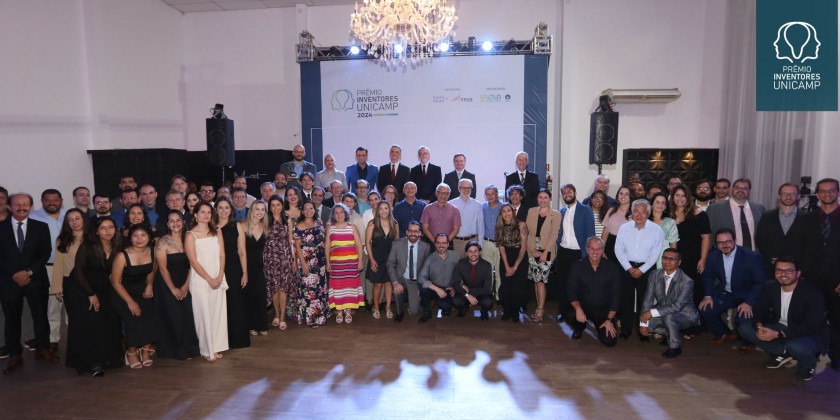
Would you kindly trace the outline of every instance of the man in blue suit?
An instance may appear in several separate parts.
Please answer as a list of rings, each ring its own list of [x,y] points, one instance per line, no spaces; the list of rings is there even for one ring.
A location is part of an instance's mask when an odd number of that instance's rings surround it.
[[[594,216],[591,207],[580,203],[576,198],[576,189],[574,185],[569,183],[561,186],[561,192],[565,205],[560,209],[563,219],[556,242],[557,255],[554,261],[554,284],[557,290],[553,292],[550,277],[549,290],[549,297],[554,292],[558,298],[559,310],[556,320],[561,322],[564,314],[568,313],[571,308],[567,295],[567,279],[572,266],[576,261],[587,258],[586,243],[587,239],[595,235]]]
[[[368,152],[366,148],[360,146],[356,149],[355,156],[357,163],[346,167],[345,176],[351,192],[358,194],[356,191],[357,181],[363,179],[367,181],[371,188],[375,188],[378,177],[379,169],[378,167],[367,164]]]
[[[737,338],[737,333],[729,329],[720,316],[731,308],[737,308],[736,326],[753,318],[753,308],[758,301],[768,279],[764,265],[759,255],[740,246],[735,245],[735,232],[728,228],[721,228],[715,233],[716,247],[709,252],[703,276],[705,295],[699,305],[700,312],[714,336],[713,343],[721,344]]]

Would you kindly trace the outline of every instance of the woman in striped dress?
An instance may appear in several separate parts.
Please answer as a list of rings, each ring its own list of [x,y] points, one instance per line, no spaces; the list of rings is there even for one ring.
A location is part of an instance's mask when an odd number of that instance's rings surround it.
[[[337,203],[333,209],[329,226],[327,227],[325,249],[327,264],[326,268],[329,275],[329,307],[336,310],[336,323],[352,322],[352,311],[364,305],[364,296],[359,273],[363,270],[362,251],[362,242],[357,228],[348,220],[349,212],[348,208],[342,203]]]

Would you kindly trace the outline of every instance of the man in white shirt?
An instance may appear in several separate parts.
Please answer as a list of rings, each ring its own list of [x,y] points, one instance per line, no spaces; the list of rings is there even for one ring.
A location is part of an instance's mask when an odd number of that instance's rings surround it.
[[[459,183],[460,198],[448,201],[460,211],[461,223],[458,233],[453,241],[453,246],[460,259],[466,256],[465,246],[471,241],[477,241],[481,247],[484,241],[484,225],[483,210],[481,204],[476,200],[470,197],[473,188],[472,181],[468,179],[462,179]]]

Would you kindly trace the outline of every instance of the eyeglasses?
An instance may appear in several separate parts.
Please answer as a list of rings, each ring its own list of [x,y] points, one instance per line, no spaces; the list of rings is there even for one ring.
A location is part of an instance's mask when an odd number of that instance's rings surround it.
[[[681,259],[677,257],[664,256],[660,259],[662,259],[662,261],[678,261]]]
[[[779,268],[775,269],[775,273],[778,274],[792,275],[793,274],[798,270],[794,269],[777,269]]]
[[[717,246],[725,246],[734,244],[734,241],[732,240],[729,240],[725,241],[720,241],[716,242]]]
[[[210,194],[214,193],[214,190],[209,190],[203,189],[199,191],[201,195],[206,194]]]
[[[784,192],[780,194],[780,196],[785,197],[794,197],[799,194],[797,193]]]
[[[699,187],[695,190],[700,191],[710,191],[710,188],[706,187]]]
[[[109,201],[95,201],[95,205],[103,205],[108,204],[111,202]]]

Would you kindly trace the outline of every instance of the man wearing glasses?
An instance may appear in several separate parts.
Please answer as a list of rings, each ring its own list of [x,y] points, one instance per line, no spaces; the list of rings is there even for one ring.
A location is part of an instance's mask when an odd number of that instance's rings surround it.
[[[734,233],[730,228],[722,228],[716,231],[715,238],[716,248],[709,252],[703,276],[705,294],[699,305],[700,311],[714,337],[712,343],[721,344],[736,339],[737,335],[735,331],[730,330],[721,316],[732,308],[737,308],[736,325],[749,321],[753,316],[753,310],[764,288],[767,277],[763,262],[757,254],[735,244]]]
[[[755,241],[755,229],[766,209],[760,204],[749,201],[751,189],[751,183],[749,179],[742,178],[735,181],[732,187],[732,194],[730,199],[722,202],[716,202],[708,207],[706,212],[710,221],[711,231],[716,232],[723,227],[737,233],[733,238],[738,246],[743,247],[751,251],[756,250]]]
[[[712,191],[711,182],[705,179],[701,180],[696,184],[694,194],[695,202],[695,206],[705,212],[710,204],[714,203],[714,195]]]

